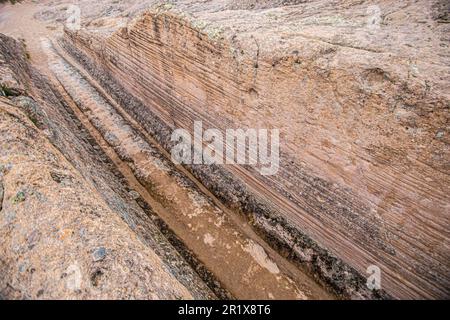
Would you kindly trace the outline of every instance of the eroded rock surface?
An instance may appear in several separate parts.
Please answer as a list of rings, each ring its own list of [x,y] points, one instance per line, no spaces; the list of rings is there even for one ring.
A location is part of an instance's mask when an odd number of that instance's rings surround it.
[[[169,138],[174,128],[193,129],[193,121],[202,120],[204,128],[217,128],[223,132],[227,128],[278,128],[281,132],[281,160],[279,172],[272,176],[262,176],[253,168],[237,166],[186,166],[190,173],[230,210],[244,214],[251,225],[272,247],[340,296],[348,298],[444,298],[449,296],[450,281],[449,214],[450,174],[449,130],[450,84],[448,1],[276,1],[112,1],[74,1],[81,9],[81,30],[66,30],[59,43],[126,114],[124,122],[133,121],[160,146],[169,151],[173,145]],[[150,176],[129,151],[103,129],[105,117],[94,119],[98,108],[85,111],[94,114],[88,120],[106,137],[105,141],[123,158],[142,184]],[[59,28],[69,4],[65,1],[43,2],[33,17],[52,28]],[[374,265],[381,268],[382,291],[371,291],[366,287],[367,268]],[[211,235],[202,234],[203,243],[211,245]],[[150,183],[145,187],[150,190],[155,187]]]
[[[8,101],[1,97],[0,110],[1,153],[3,203],[0,216],[0,231],[1,235],[0,292],[3,298],[25,299],[32,298],[130,298],[161,299],[192,298],[191,294],[168,270],[159,257],[142,243],[132,231],[108,206],[92,187],[86,184],[80,175],[63,156],[34,125],[29,119]],[[100,260],[97,253],[100,247],[104,253]]]
[[[30,96],[0,97],[0,132],[0,178],[1,192],[0,231],[2,240],[0,244],[0,295],[6,299],[173,299],[212,298],[216,297],[179,254],[134,200],[129,197],[120,176],[115,176],[106,157],[92,145],[92,139],[65,108],[63,101],[41,75],[28,65],[22,45],[10,38],[1,35],[0,55],[2,59],[1,68],[10,70],[10,76],[21,86],[30,88]]]
[[[255,10],[224,10],[229,3],[212,1],[204,8],[191,1],[182,1],[170,6],[156,7],[130,22],[113,17],[104,26],[94,20],[77,33],[66,32],[66,48],[87,65],[96,77],[110,83],[109,89],[122,97],[124,107],[169,149],[168,136],[160,127],[192,129],[193,120],[202,120],[205,127],[220,128],[280,128],[282,132],[282,162],[279,174],[263,178],[253,171],[235,167],[228,170],[238,182],[226,183],[226,174],[209,172],[210,168],[190,168],[202,181],[232,207],[237,207],[252,217],[257,227],[280,239],[277,224],[284,223],[321,244],[326,250],[364,275],[368,266],[375,264],[383,270],[385,290],[398,297],[447,296],[449,283],[448,258],[448,141],[448,56],[447,25],[434,18],[436,6],[429,2],[400,3],[387,1],[369,3],[316,1],[297,5]],[[295,232],[285,244],[289,247],[298,242],[299,259],[327,279],[342,278],[336,289],[346,291],[345,271],[335,263],[316,263],[326,258]],[[371,10],[380,10],[379,25],[369,25]],[[317,252],[308,258],[302,252],[312,248]],[[153,124],[154,115],[160,120],[159,127]],[[129,95],[138,100],[130,105]]]

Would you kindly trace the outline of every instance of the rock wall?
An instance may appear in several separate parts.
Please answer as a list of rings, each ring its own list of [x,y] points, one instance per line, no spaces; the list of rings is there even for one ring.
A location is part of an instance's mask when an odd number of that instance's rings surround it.
[[[367,5],[347,1],[336,3],[317,1],[314,6],[305,4],[270,9],[215,11],[202,10],[186,1],[175,7],[157,7],[124,24],[123,20],[91,21],[86,28],[76,32],[67,31],[62,45],[87,68],[136,120],[167,150],[171,149],[170,134],[174,128],[192,129],[194,120],[202,120],[204,128],[279,128],[281,132],[281,163],[279,172],[273,176],[262,176],[251,167],[231,166],[221,167],[197,165],[188,167],[214,194],[230,207],[243,213],[269,242],[288,257],[313,273],[344,296],[367,297],[372,295],[365,286],[366,269],[372,264],[381,268],[383,291],[374,294],[399,298],[448,297],[450,284],[448,231],[449,213],[449,149],[448,40],[445,36],[448,27],[435,18],[435,3],[423,1],[401,5],[392,1],[373,2],[383,11],[381,27],[375,29],[367,26]]]

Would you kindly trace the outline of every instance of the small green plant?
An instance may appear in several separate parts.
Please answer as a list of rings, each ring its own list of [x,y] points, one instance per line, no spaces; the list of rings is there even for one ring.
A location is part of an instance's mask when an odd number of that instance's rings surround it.
[[[23,191],[19,191],[12,199],[12,203],[15,204],[21,203],[21,202],[25,201],[26,197],[25,198],[25,193]]]

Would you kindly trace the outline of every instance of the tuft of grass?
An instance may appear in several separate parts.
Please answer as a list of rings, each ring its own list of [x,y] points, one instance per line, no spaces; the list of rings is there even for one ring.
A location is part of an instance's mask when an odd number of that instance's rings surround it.
[[[23,191],[19,191],[12,199],[12,203],[15,204],[21,203],[21,202],[25,201],[26,197],[24,192]]]

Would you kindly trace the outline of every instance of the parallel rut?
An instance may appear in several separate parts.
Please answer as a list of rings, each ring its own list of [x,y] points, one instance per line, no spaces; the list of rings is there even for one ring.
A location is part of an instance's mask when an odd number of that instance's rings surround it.
[[[183,168],[174,165],[168,158],[168,154],[125,113],[120,107],[78,64],[65,54],[58,44],[43,39],[42,45],[48,59],[48,65],[53,81],[73,111],[127,180],[128,184],[136,191],[136,197],[149,206],[184,245],[195,259],[201,263],[202,268],[195,267],[202,278],[220,296],[229,298],[250,299],[325,299],[332,298],[325,289],[308,276],[289,263],[266,244],[254,233],[243,218],[227,209]]]

